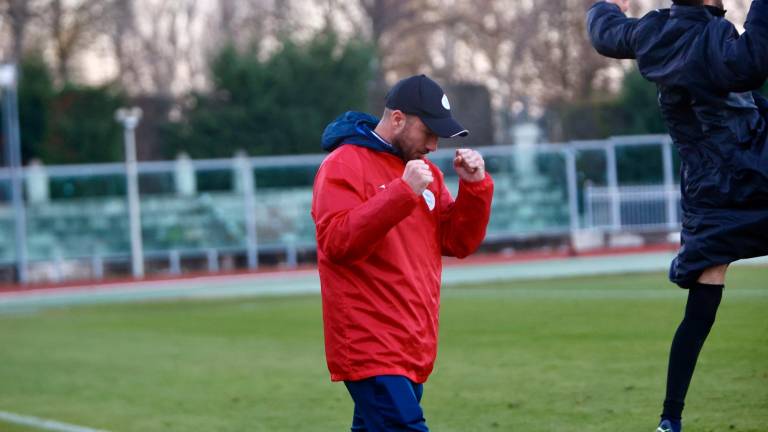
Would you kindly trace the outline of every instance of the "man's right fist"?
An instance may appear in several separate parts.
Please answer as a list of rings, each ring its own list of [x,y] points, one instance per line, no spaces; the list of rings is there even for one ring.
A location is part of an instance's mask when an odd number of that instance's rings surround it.
[[[620,7],[621,11],[625,14],[629,9],[630,0],[606,0],[606,2],[615,4]]]
[[[415,159],[407,162],[402,178],[412,189],[417,195],[421,195],[427,187],[434,179],[433,174],[427,163],[420,159]]]

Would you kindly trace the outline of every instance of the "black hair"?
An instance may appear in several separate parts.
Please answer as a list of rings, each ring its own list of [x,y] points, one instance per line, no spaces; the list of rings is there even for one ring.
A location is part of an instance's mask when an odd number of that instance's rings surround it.
[[[705,1],[701,0],[673,0],[673,3],[678,5],[691,6],[703,6]]]

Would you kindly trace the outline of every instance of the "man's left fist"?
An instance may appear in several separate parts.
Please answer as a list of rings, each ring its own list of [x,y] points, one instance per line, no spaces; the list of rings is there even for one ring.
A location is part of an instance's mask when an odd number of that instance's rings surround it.
[[[470,182],[482,181],[485,177],[485,166],[484,161],[479,152],[469,149],[457,149],[455,154],[454,163],[454,168],[461,179]]]

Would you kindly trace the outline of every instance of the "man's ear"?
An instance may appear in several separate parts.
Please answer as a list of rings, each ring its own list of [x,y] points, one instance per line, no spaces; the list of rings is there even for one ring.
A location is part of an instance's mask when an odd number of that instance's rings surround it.
[[[395,132],[401,132],[405,127],[407,119],[406,114],[399,110],[393,110],[390,116],[390,120],[392,128]]]

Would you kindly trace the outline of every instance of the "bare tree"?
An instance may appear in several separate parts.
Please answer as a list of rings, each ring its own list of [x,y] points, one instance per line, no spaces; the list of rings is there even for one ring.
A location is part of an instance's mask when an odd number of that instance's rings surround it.
[[[421,0],[355,0],[364,18],[364,26],[376,51],[379,62],[374,69],[374,78],[371,92],[375,100],[385,92],[387,86],[386,73],[391,72],[396,75],[402,75],[416,72],[416,68],[425,60],[425,35],[437,28],[434,15],[435,7],[429,1]]]
[[[4,0],[0,2],[0,19],[9,26],[10,46],[9,48],[10,52],[8,60],[19,62],[22,58],[25,47],[25,37],[31,23],[34,19],[39,6],[38,2],[31,0]]]
[[[136,13],[128,33],[122,36],[124,45],[130,47],[129,58],[124,61],[132,66],[131,83],[127,86],[135,92],[154,93],[162,97],[172,97],[181,87],[189,88],[202,72],[202,56],[197,45],[206,35],[199,30],[201,10],[197,0],[180,0],[172,2],[142,2],[140,6],[141,14]]]
[[[230,44],[242,49],[247,49],[258,52],[263,48],[262,46],[267,39],[276,41],[281,33],[288,35],[291,31],[293,24],[290,22],[293,18],[294,13],[291,8],[292,3],[286,1],[272,0],[218,0],[218,22],[213,21],[210,28],[220,37],[213,37],[207,50],[218,49],[223,43]]]
[[[208,65],[211,57],[225,45],[230,45],[259,55],[279,47],[279,32],[289,37],[300,21],[298,12],[292,9],[292,3],[284,0],[216,0],[212,2],[197,0],[177,0],[172,2],[152,0],[110,0],[115,3],[110,15],[108,33],[120,80],[125,88],[134,94],[156,94],[166,99],[175,97],[191,89],[202,89],[208,85]]]
[[[111,25],[106,32],[110,40],[117,66],[117,75],[116,79],[125,87],[129,87],[129,83],[136,80],[135,60],[131,54],[131,37],[135,32],[135,0],[114,0],[114,6],[111,12],[110,17]]]
[[[46,23],[50,29],[54,55],[56,76],[61,82],[67,82],[71,80],[73,58],[83,50],[93,43],[96,38],[103,33],[105,20],[112,5],[113,0],[81,0],[75,3],[67,2],[60,0],[50,0],[48,12],[45,18]]]
[[[224,36],[223,39],[230,41],[235,39],[235,30],[234,26],[237,13],[237,3],[233,0],[219,0],[218,4],[220,15],[220,19],[221,31]]]

